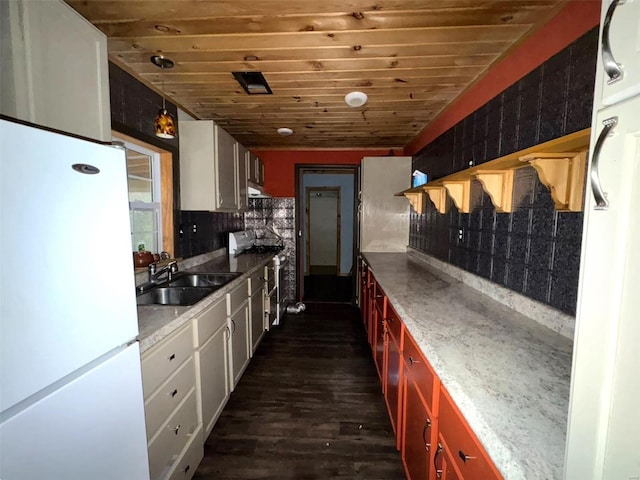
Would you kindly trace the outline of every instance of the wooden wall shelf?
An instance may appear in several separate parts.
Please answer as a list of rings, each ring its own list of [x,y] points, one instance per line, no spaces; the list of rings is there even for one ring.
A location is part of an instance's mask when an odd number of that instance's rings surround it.
[[[430,199],[435,205],[436,209],[439,213],[446,213],[447,209],[447,194],[446,189],[442,186],[431,186],[428,184],[422,187],[426,193],[427,193]]]
[[[521,162],[528,162],[536,171],[542,184],[549,189],[557,211],[583,211],[587,156],[585,151],[582,152],[554,153],[538,153],[525,155],[520,158]]]
[[[537,172],[542,183],[549,188],[557,210],[564,211],[581,211],[583,207],[584,185],[590,136],[590,129],[586,129],[531,147],[455,173],[428,183],[420,187],[415,187],[396,194],[398,196],[405,196],[420,215],[424,210],[424,196],[423,191],[427,193],[439,213],[447,213],[447,192],[461,213],[468,213],[475,207],[471,203],[471,180],[478,179],[489,196],[498,212],[511,212],[518,205],[512,205],[514,171],[530,164]]]

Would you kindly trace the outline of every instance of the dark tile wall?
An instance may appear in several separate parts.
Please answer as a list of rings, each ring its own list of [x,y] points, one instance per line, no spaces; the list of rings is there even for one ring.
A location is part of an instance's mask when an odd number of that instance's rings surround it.
[[[180,250],[179,228],[180,206],[179,132],[177,139],[163,139],[155,136],[153,122],[162,103],[161,97],[122,69],[110,62],[109,69],[110,104],[112,129],[171,152],[173,160],[172,166],[174,199],[173,203],[174,225],[175,257],[184,257],[185,253]],[[177,120],[177,107],[170,102],[166,102],[166,108]]]
[[[296,248],[295,225],[295,198],[253,198],[249,199],[249,209],[244,215],[245,227],[249,230],[257,230],[269,225],[273,226],[279,234],[283,237],[285,248],[291,252],[289,256],[289,262],[285,271],[285,291],[290,302],[294,302],[296,297],[296,261],[295,254]]]
[[[412,210],[410,226],[410,246],[571,314],[575,314],[583,217],[582,213],[556,212],[548,190],[540,183],[534,170],[528,167],[516,171],[514,190],[514,213],[496,213],[489,197],[478,182],[473,182],[472,191],[476,207],[470,214],[462,214],[452,205],[446,214],[438,214],[429,200],[426,212],[420,216]],[[437,138],[414,157],[413,168],[425,172],[433,180],[504,155],[589,127],[591,121],[598,29],[594,28],[563,50]]]
[[[199,211],[182,211],[180,220],[179,231],[179,238],[182,255],[186,258],[228,247],[228,233],[244,229],[244,213],[230,213]]]

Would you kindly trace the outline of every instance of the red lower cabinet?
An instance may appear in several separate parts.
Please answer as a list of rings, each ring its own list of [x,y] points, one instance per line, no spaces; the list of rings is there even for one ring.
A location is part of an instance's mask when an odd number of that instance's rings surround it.
[[[377,302],[374,302],[374,317],[375,321],[374,360],[382,385],[384,393],[384,382],[386,373],[385,368],[384,356],[385,350],[386,334],[384,318],[384,312],[380,307]]]
[[[385,399],[393,429],[396,434],[396,446],[399,447],[399,433],[400,429],[399,422],[399,404],[402,370],[399,340],[395,337],[390,329],[388,329],[387,338],[386,362]]]
[[[417,389],[415,383],[405,367],[403,376],[404,407],[402,417],[402,459],[408,480],[433,480],[432,462],[434,447],[436,439],[437,423]]]
[[[441,435],[438,435],[438,442],[434,456],[433,465],[434,476],[436,480],[464,480],[454,466],[455,463]]]
[[[461,476],[465,480],[498,480],[502,478],[460,412],[444,387],[440,388],[439,412],[439,432],[446,448],[448,447],[448,453]]]

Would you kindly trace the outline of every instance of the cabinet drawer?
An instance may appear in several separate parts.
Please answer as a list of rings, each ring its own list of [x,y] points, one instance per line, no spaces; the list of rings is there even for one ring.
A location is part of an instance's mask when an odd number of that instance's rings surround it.
[[[226,324],[227,312],[226,299],[223,298],[200,315],[194,322],[194,345],[196,348],[204,344],[211,335],[223,325]]]
[[[173,472],[169,476],[168,480],[190,480],[193,476],[199,464],[204,456],[203,446],[200,434],[200,427],[192,436],[183,454],[175,465]]]
[[[437,378],[431,367],[422,354],[412,337],[405,331],[404,338],[403,358],[407,370],[410,374],[413,381],[426,402],[429,409],[437,415],[437,409],[434,409],[434,392],[437,392],[436,386]]]
[[[243,304],[247,302],[249,297],[248,292],[247,280],[246,279],[238,286],[232,291],[227,294],[227,315],[232,316]]]
[[[190,438],[194,437],[199,426],[197,416],[195,390],[192,390],[185,400],[163,426],[150,443],[148,449],[149,453],[150,475],[151,480],[155,480],[164,477],[174,465],[177,456],[185,447]]]
[[[193,334],[191,322],[186,327],[168,339],[163,340],[141,356],[141,362],[144,396],[146,400],[157,388],[157,387],[188,359],[192,355],[193,347]]]
[[[262,289],[264,284],[264,272],[260,269],[249,277],[248,296],[252,296],[257,291]]]
[[[468,425],[451,398],[444,388],[440,388],[439,405],[439,430],[455,464],[465,480],[496,480],[502,478],[495,468]]]
[[[401,342],[402,322],[390,303],[387,303],[387,327],[390,334],[392,335],[399,347],[401,347]]]
[[[187,395],[195,386],[195,371],[193,358],[189,358],[172,376],[153,393],[145,403],[145,415],[148,440],[153,437],[163,422],[168,418],[171,413],[183,400]]]

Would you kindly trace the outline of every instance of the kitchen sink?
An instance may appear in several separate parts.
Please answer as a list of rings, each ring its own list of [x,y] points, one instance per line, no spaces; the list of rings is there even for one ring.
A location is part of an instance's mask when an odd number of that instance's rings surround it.
[[[189,306],[194,304],[220,287],[219,286],[203,287],[164,286],[151,289],[144,293],[137,296],[137,305],[148,305],[153,304],[179,306]]]
[[[241,275],[241,271],[236,273],[182,273],[175,276],[173,278],[168,284],[172,287],[214,287],[218,288],[228,283]]]

